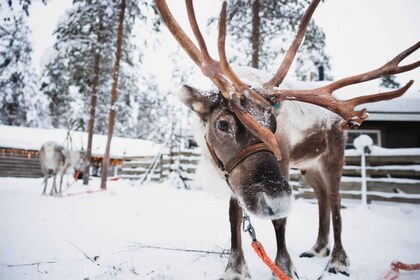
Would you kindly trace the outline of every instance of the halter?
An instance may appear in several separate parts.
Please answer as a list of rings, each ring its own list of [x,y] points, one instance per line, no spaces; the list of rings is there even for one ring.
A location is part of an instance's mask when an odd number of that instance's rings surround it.
[[[242,150],[230,160],[225,164],[219,159],[214,150],[209,143],[205,136],[205,141],[208,149],[213,160],[219,168],[225,175],[225,178],[227,181],[230,174],[237,165],[238,165],[247,158],[253,154],[260,152],[265,151],[269,152],[273,154],[273,153],[268,146],[264,143],[258,143],[250,146]]]

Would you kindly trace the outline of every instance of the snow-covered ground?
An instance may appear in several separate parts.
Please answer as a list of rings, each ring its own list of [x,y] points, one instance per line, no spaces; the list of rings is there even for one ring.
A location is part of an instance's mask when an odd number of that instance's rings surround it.
[[[43,196],[41,179],[0,178],[0,279],[218,279],[227,263],[227,257],[213,254],[145,248],[140,246],[157,246],[167,248],[220,252],[229,248],[228,198],[221,195],[200,190],[179,190],[166,183],[135,186],[124,180],[108,182],[108,191],[60,197]],[[351,262],[351,277],[327,275],[324,279],[382,279],[393,259],[409,263],[420,262],[420,206],[411,204],[375,203],[365,210],[356,201],[343,201],[343,241]],[[299,254],[312,246],[316,238],[318,218],[317,205],[309,201],[296,200],[289,218],[287,230],[287,244],[296,267],[302,279],[318,279],[329,259],[299,259]],[[254,253],[248,236],[244,234],[243,243],[247,262],[253,279],[270,279],[271,274]],[[275,248],[274,232],[270,222],[253,218],[253,222],[259,239],[265,246],[269,254],[274,258]],[[400,279],[420,279],[420,272],[402,272]],[[86,190],[79,182],[70,187],[69,192],[76,193]],[[89,189],[98,189],[99,181],[94,178]]]

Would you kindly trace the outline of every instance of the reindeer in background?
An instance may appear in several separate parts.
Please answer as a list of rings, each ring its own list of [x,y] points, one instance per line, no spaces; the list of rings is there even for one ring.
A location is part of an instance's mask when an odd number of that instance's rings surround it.
[[[62,192],[62,185],[64,174],[73,169],[79,165],[86,164],[86,158],[84,152],[79,151],[67,150],[61,145],[57,143],[53,142],[47,142],[42,145],[40,150],[40,154],[39,158],[41,166],[42,171],[44,175],[44,184],[45,184],[42,195],[46,195],[47,185],[48,179],[51,173],[53,176],[53,184],[51,188],[50,195],[54,195],[55,194],[60,195]],[[58,191],[56,187],[56,178],[59,173],[60,175],[60,186]]]
[[[297,89],[283,81],[287,74],[302,41],[309,22],[320,0],[312,0],[299,25],[297,34],[277,71],[271,79],[256,69],[248,69],[247,75],[237,75],[229,65],[225,50],[226,24],[226,2],[223,3],[219,21],[218,50],[220,62],[210,56],[196,19],[192,0],[186,0],[188,18],[199,47],[194,44],[176,21],[164,0],[155,0],[158,10],[171,33],[195,63],[217,88],[211,91],[204,91],[185,85],[180,92],[181,100],[201,119],[202,129],[200,138],[204,152],[232,192],[229,211],[231,226],[231,252],[227,266],[221,280],[249,279],[250,275],[244,257],[241,242],[241,225],[244,211],[265,219],[272,220],[276,234],[277,246],[276,264],[290,277],[298,277],[286,247],[285,237],[286,219],[292,200],[292,191],[289,182],[289,167],[298,168],[314,189],[319,203],[319,231],[315,245],[309,250],[301,254],[301,257],[326,257],[332,255],[325,271],[349,275],[349,261],[341,241],[342,222],[341,224],[339,185],[344,162],[345,130],[349,128],[357,128],[368,116],[365,109],[356,112],[356,105],[396,98],[405,93],[413,82],[393,91],[359,97],[348,100],[337,100],[331,93],[341,88],[386,76],[409,71],[420,66],[420,61],[402,66],[400,62],[420,47],[420,41],[381,67],[371,71],[342,79],[316,89]],[[329,233],[331,219],[334,233],[334,245],[331,252],[329,246]]]

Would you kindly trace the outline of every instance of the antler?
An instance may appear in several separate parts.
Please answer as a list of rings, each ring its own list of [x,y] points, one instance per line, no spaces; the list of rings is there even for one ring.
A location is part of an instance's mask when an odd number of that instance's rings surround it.
[[[164,0],[155,0],[157,8],[168,28],[179,44],[202,71],[205,76],[209,77],[219,90],[221,90],[223,94],[232,90],[230,84],[221,74],[219,63],[215,61],[209,56],[206,45],[196,22],[194,12],[191,1],[186,1],[189,19],[194,33],[201,49],[201,53],[180,26],[173,16]]]
[[[253,134],[267,144],[280,161],[281,155],[277,142],[273,133],[269,130],[260,124],[241,106],[240,99],[244,95],[252,99],[259,104],[266,108],[270,108],[271,104],[266,99],[262,97],[246,84],[242,82],[232,70],[228,63],[225,51],[226,23],[226,1],[224,1],[220,15],[218,43],[219,56],[221,61],[219,62],[211,58],[208,52],[204,39],[198,26],[192,2],[192,0],[186,0],[187,11],[190,24],[200,48],[198,49],[181,28],[173,16],[164,0],[155,0],[156,5],[162,17],[171,33],[191,58],[200,68],[204,75],[210,78],[225,98],[229,100],[234,112],[241,121],[249,130]]]
[[[337,100],[331,94],[338,89],[351,85],[368,81],[379,78],[383,76],[397,74],[409,71],[420,66],[420,61],[415,62],[404,66],[399,66],[400,62],[415,51],[420,48],[420,41],[414,45],[401,53],[383,66],[371,71],[341,79],[322,87],[308,90],[286,90],[274,89],[274,95],[278,101],[283,100],[295,100],[314,104],[325,108],[341,116],[345,121],[341,127],[345,129],[358,127],[368,116],[365,109],[358,111],[354,109],[357,105],[392,99],[400,96],[408,90],[414,81],[410,80],[405,86],[397,90],[358,97],[348,100]]]
[[[338,80],[328,85],[316,89],[306,90],[284,90],[276,89],[282,82],[287,74],[301,44],[308,25],[312,16],[320,1],[321,0],[313,0],[308,7],[299,25],[297,34],[286,54],[280,66],[272,79],[264,84],[265,92],[270,93],[279,101],[284,100],[295,100],[315,104],[330,110],[341,116],[345,121],[342,125],[343,129],[358,127],[368,116],[365,109],[358,111],[353,110],[357,105],[391,99],[398,97],[405,93],[412,85],[413,81],[408,82],[405,86],[397,90],[393,91],[364,96],[343,101],[335,99],[331,94],[336,90],[351,85],[368,81],[379,78],[383,76],[391,75],[409,71],[420,66],[420,61],[403,66],[399,66],[399,63],[408,56],[420,48],[420,42],[399,54],[393,59],[381,67],[368,72]]]

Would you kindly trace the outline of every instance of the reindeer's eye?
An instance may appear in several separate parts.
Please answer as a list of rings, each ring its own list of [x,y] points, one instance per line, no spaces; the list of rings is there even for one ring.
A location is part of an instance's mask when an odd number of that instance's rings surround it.
[[[218,129],[222,131],[228,131],[229,127],[228,123],[225,121],[219,121],[218,124]]]

